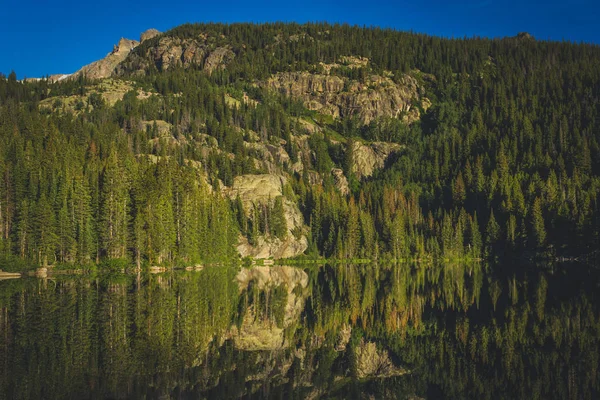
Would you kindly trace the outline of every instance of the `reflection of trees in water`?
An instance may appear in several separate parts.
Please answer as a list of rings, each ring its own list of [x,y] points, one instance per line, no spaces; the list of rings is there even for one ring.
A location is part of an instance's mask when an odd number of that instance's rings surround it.
[[[16,283],[12,296],[2,296],[0,309],[8,322],[1,325],[0,348],[6,348],[0,366],[0,392],[7,394],[8,398],[34,398],[89,397],[90,392],[104,393],[110,397],[130,397],[136,390],[146,394],[148,384],[165,389],[182,379],[180,371],[203,363],[209,343],[227,333],[237,303],[238,289],[233,281],[236,271],[231,268],[215,268],[192,274],[183,274],[175,279],[152,275],[139,287],[127,276],[108,278],[104,281],[74,280],[61,281],[42,287],[43,281],[26,280]]]
[[[422,387],[437,385],[450,397],[476,397],[591,398],[598,394],[598,349],[600,333],[600,319],[593,294],[585,291],[564,293],[564,279],[548,276],[542,272],[516,272],[509,276],[492,276],[483,265],[454,265],[417,267],[398,265],[393,267],[341,266],[325,267],[321,274],[325,280],[338,277],[338,284],[322,284],[312,290],[320,299],[309,302],[313,309],[307,311],[314,330],[325,337],[333,331],[341,331],[346,322],[361,328],[365,337],[392,351],[399,361],[411,367],[414,379],[422,382]],[[331,299],[346,299],[336,303]]]
[[[517,268],[503,275],[492,274],[486,265],[359,265],[335,264],[307,270],[308,288],[283,285],[260,286],[252,279],[245,287],[237,286],[235,268],[208,268],[198,273],[150,276],[139,283],[127,276],[87,279],[49,281],[27,280],[2,282],[0,294],[0,391],[10,398],[89,397],[90,392],[109,397],[156,397],[167,394],[188,397],[235,398],[251,394],[255,397],[303,396],[312,395],[393,398],[416,394],[433,396],[439,391],[449,398],[592,398],[598,396],[600,319],[596,296],[597,274],[569,271],[571,281],[583,277],[583,288],[567,286],[564,275]],[[274,351],[241,351],[232,332],[243,323],[261,324],[264,336],[283,330],[284,339]],[[304,312],[290,314],[288,296],[305,299]],[[252,340],[245,341],[245,349],[251,348]],[[371,379],[374,374],[388,379]]]

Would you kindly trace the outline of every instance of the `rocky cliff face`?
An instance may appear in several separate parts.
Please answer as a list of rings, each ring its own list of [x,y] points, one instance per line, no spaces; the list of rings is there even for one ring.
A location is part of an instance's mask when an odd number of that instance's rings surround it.
[[[321,64],[323,73],[295,72],[279,73],[264,81],[261,85],[288,96],[301,99],[307,108],[336,118],[349,117],[358,117],[364,125],[379,117],[387,117],[400,118],[408,123],[414,122],[420,118],[419,106],[425,109],[431,104],[422,94],[416,78],[409,74],[403,75],[397,83],[388,76],[369,74],[361,81],[333,75],[331,71],[335,70],[336,66]],[[362,58],[359,64],[355,63],[351,64],[349,68],[362,68],[366,61]]]
[[[204,70],[210,73],[217,69],[222,69],[230,62],[235,58],[235,53],[231,49],[220,47],[209,53],[205,61]]]
[[[125,59],[130,55],[131,51],[141,43],[158,36],[161,32],[155,29],[148,29],[140,35],[140,41],[123,38],[120,39],[118,43],[113,46],[113,50],[104,57],[83,67],[74,73],[70,74],[57,74],[49,76],[48,80],[53,83],[66,79],[74,79],[83,75],[90,79],[101,79],[110,77],[116,74],[116,70],[123,70],[118,68]],[[34,78],[35,81],[40,78]]]
[[[193,66],[202,66],[205,71],[211,73],[216,69],[224,68],[235,57],[235,53],[230,49],[225,47],[214,48],[207,43],[205,35],[194,38],[179,38],[168,36],[163,36],[156,39],[148,45],[131,54],[119,67],[116,72],[117,75],[124,75],[128,74],[143,75],[148,69],[155,68],[159,71],[165,71],[177,67],[189,68]],[[153,31],[142,36],[142,40],[146,42],[158,36]]]
[[[288,231],[286,240],[261,237],[257,238],[256,244],[251,245],[244,237],[240,237],[237,249],[242,257],[250,256],[256,258],[281,258],[292,257],[302,253],[308,248],[308,241],[304,233],[297,236],[298,232],[304,232],[305,228],[302,215],[296,203],[284,197],[283,206]],[[232,187],[223,189],[232,200],[240,196],[247,214],[254,204],[261,204],[272,203],[278,197],[283,195],[283,188],[288,181],[284,176],[271,174],[261,175],[243,175],[235,177]]]
[[[344,195],[348,195],[350,192],[349,186],[347,178],[344,174],[343,170],[338,168],[333,168],[331,171],[334,181],[334,183],[337,188],[340,192],[340,193]]]
[[[122,38],[121,38],[118,44],[113,47],[113,51],[104,58],[85,66],[75,73],[70,76],[70,78],[76,78],[83,75],[90,79],[97,79],[106,78],[112,76],[115,70],[120,63],[125,60],[132,50],[139,45],[138,41]]]
[[[121,38],[118,44],[113,47],[113,51],[102,59],[85,66],[75,73],[70,75],[58,75],[51,81],[55,81],[67,78],[71,79],[84,75],[91,79],[100,79],[115,76],[124,76],[129,74],[142,75],[149,69],[153,67],[160,71],[165,71],[177,67],[188,68],[202,66],[205,71],[211,73],[215,70],[223,68],[235,58],[235,53],[227,47],[215,47],[208,44],[205,36],[184,39],[167,36],[160,37],[161,33],[155,29],[150,29],[140,34],[140,41]],[[139,52],[132,52],[142,43],[144,43],[143,49],[139,48]]]
[[[353,171],[359,179],[372,176],[375,170],[383,168],[387,160],[390,155],[401,150],[402,146],[394,143],[380,142],[376,142],[366,145],[359,142],[354,142],[353,153],[354,156]]]
[[[302,171],[303,166],[301,162],[292,163],[291,159],[284,147],[285,143],[278,145],[268,144],[258,141],[254,141],[250,142],[243,142],[249,156],[254,158],[257,168],[265,170],[270,174],[277,174],[290,168],[294,171]]]
[[[140,36],[140,43],[142,43],[159,35],[161,32],[153,28],[152,28],[143,32]]]

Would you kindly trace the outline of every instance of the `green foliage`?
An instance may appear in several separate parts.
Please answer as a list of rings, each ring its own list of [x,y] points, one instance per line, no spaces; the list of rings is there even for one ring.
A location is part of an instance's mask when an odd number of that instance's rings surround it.
[[[546,238],[546,232],[544,224],[544,218],[542,213],[541,204],[541,200],[538,198],[536,198],[532,209],[532,221],[533,229],[537,245],[540,246],[544,245]]]
[[[275,237],[284,240],[287,236],[287,225],[285,216],[285,212],[283,204],[283,197],[279,195],[275,200],[274,206],[271,215],[272,220],[270,225],[271,227],[271,234]]]
[[[139,263],[189,262],[234,255],[233,245],[239,232],[254,244],[259,235],[286,238],[278,200],[246,210],[217,196],[223,185],[231,186],[236,176],[271,171],[251,142],[278,147],[290,155],[278,172],[289,173],[292,190],[285,188],[286,198],[298,203],[310,232],[309,251],[325,256],[371,256],[382,252],[397,257],[479,257],[485,241],[488,252],[499,254],[553,247],[570,254],[594,251],[600,236],[600,117],[600,49],[593,45],[539,41],[473,39],[445,39],[391,30],[321,24],[197,24],[178,27],[161,35],[181,39],[205,37],[210,48],[227,45],[236,55],[226,68],[209,75],[199,67],[162,70],[149,56],[159,37],[145,42],[134,50],[120,72],[137,87],[156,93],[140,99],[134,89],[110,107],[84,77],[52,84],[48,81],[18,82],[14,74],[0,79],[0,251],[42,263],[88,263],[123,257]],[[420,95],[432,101],[431,107],[419,106],[420,120],[408,124],[399,116],[378,117],[365,126],[355,117],[344,115],[337,118],[307,109],[299,100],[274,93],[256,84],[279,72],[302,71],[324,73],[319,63],[343,63],[343,56],[368,57],[368,67],[334,69],[332,74],[367,82],[368,73],[385,74],[401,85],[408,75],[418,82]],[[402,145],[371,178],[358,180],[353,142],[387,141]],[[39,101],[71,95],[82,96],[76,114],[38,110]],[[343,169],[351,193],[340,196],[331,173],[332,168]],[[144,73],[128,76],[129,69],[144,65]],[[309,134],[302,121],[311,123],[317,131]],[[302,161],[302,172],[290,167]]]
[[[465,399],[509,398],[564,399],[576,392],[581,399],[596,399],[600,372],[597,367],[600,321],[596,299],[599,274],[595,268],[565,268],[556,263],[549,272],[539,266],[438,263],[326,264],[296,269],[286,283],[258,278],[242,285],[239,277],[255,273],[264,278],[265,269],[242,271],[228,264],[191,272],[131,275],[119,273],[121,260],[111,260],[114,272],[97,277],[56,277],[50,280],[17,279],[0,282],[1,329],[0,392],[8,398],[151,397],[158,392],[172,397],[233,398],[250,397],[305,398],[316,389],[326,398],[364,398],[431,397],[436,387],[447,397]],[[566,270],[577,285],[564,284]],[[289,301],[295,311],[285,311]],[[256,373],[268,369],[268,376]]]

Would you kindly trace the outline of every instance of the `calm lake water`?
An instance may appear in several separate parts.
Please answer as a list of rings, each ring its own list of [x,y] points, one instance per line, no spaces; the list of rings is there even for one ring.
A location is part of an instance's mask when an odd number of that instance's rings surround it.
[[[282,399],[335,398],[564,399],[600,399],[600,270],[580,264],[541,266],[482,265],[336,264],[306,268],[280,267],[257,267],[250,269],[217,266],[199,271],[156,274],[29,278],[0,281],[0,398],[9,399],[159,398],[164,399],[278,398]]]

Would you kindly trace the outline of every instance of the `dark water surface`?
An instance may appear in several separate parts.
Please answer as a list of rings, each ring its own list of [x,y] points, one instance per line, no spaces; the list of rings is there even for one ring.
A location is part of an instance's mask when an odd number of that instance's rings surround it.
[[[600,398],[600,275],[597,269],[577,264],[550,267],[476,264],[470,265],[365,265],[337,264],[309,268],[265,267],[242,269],[235,267],[212,267],[200,271],[159,274],[61,277],[42,279],[28,278],[0,281],[0,398],[13,399],[159,398],[164,399],[211,398],[316,398],[589,399]]]

